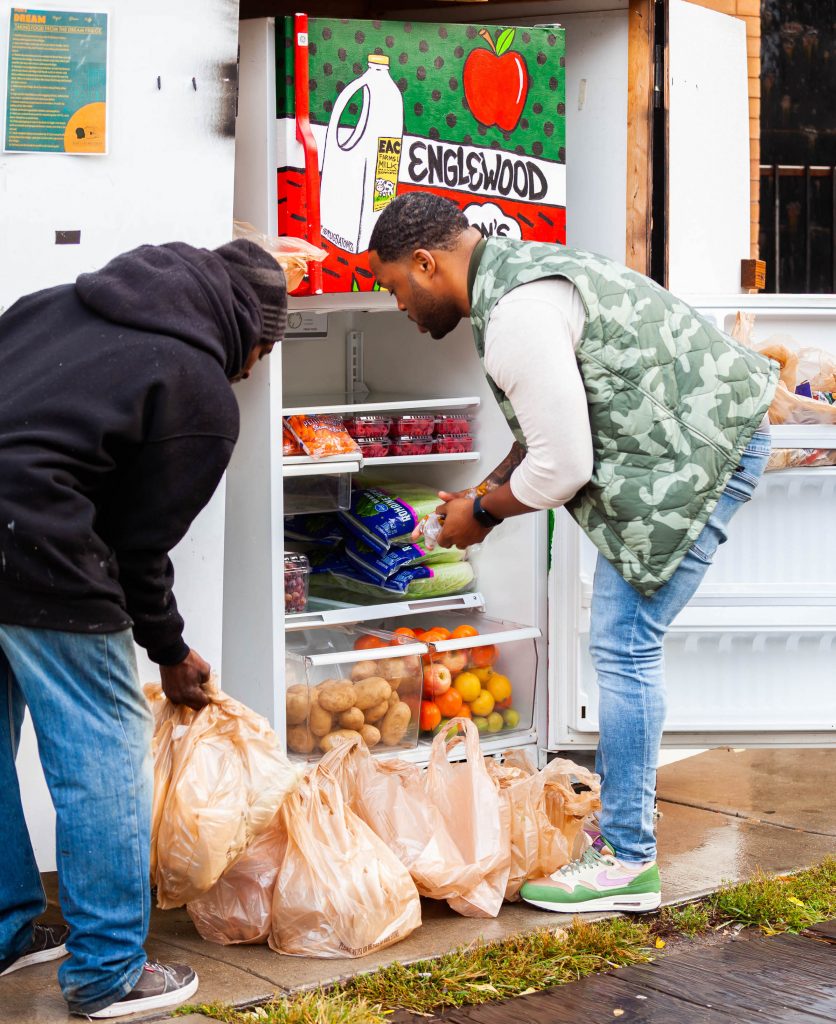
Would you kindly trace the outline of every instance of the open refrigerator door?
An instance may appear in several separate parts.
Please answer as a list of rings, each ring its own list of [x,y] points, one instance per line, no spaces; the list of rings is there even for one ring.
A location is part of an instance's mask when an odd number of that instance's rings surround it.
[[[836,721],[832,666],[836,663],[836,526],[830,513],[836,493],[836,466],[799,466],[766,472],[750,502],[735,516],[728,543],[721,547],[700,589],[672,625],[665,647],[668,711],[664,745],[682,747],[800,745],[816,746],[832,744]],[[597,690],[594,670],[588,651],[592,583],[597,552],[566,514],[556,516],[550,587],[549,748],[593,748],[597,741]],[[812,346],[836,354],[836,315],[831,296],[740,296],[690,298],[691,304],[730,335],[739,311],[754,316],[754,347],[776,337],[801,349]],[[772,425],[773,450],[836,450],[836,425]]]

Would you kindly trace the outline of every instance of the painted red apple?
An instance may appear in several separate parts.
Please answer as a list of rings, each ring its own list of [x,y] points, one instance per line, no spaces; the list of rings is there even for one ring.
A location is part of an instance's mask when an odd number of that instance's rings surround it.
[[[515,29],[509,28],[499,33],[496,44],[487,29],[482,29],[479,34],[489,43],[490,49],[475,49],[468,55],[463,72],[463,88],[471,112],[476,119],[486,126],[496,125],[504,131],[509,132],[515,129],[520,119],[527,97],[529,78],[526,64],[521,54],[510,49],[516,33]]]

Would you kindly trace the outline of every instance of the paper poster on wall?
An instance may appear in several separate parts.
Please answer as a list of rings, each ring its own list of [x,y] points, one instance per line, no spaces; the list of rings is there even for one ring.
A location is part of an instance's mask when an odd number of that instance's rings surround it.
[[[102,12],[20,8],[12,8],[10,15],[4,148],[7,152],[93,154],[107,153],[106,133],[108,14]]]

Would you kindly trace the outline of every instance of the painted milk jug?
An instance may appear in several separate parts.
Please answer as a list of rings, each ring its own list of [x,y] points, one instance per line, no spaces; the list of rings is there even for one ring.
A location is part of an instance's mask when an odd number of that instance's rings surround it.
[[[401,93],[390,75],[388,55],[369,54],[367,71],[342,90],[334,105],[328,125],[322,161],[321,190],[321,220],[323,237],[346,252],[359,253],[367,249],[372,230],[379,215],[396,195],[403,134],[403,102]],[[355,124],[339,124],[349,103],[360,107]]]

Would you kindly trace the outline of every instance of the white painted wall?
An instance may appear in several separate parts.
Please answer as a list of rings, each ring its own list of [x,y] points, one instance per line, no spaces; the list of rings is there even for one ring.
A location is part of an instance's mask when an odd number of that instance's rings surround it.
[[[0,313],[23,294],[74,279],[80,273],[100,266],[116,254],[142,244],[178,240],[212,248],[231,238],[234,161],[235,70],[238,30],[238,0],[113,0],[109,4],[85,3],[86,8],[110,11],[109,154],[101,157],[0,153]],[[219,670],[221,664],[224,495],[223,484],[174,554],[177,597],[187,623],[185,639]],[[31,726],[27,721],[18,761],[24,803],[38,862],[43,870],[54,870],[54,818],[39,765]],[[9,5],[0,3],[0,119],[5,108]],[[55,230],[80,229],[81,245],[55,246]],[[140,679],[158,678],[157,669],[140,658]]]

